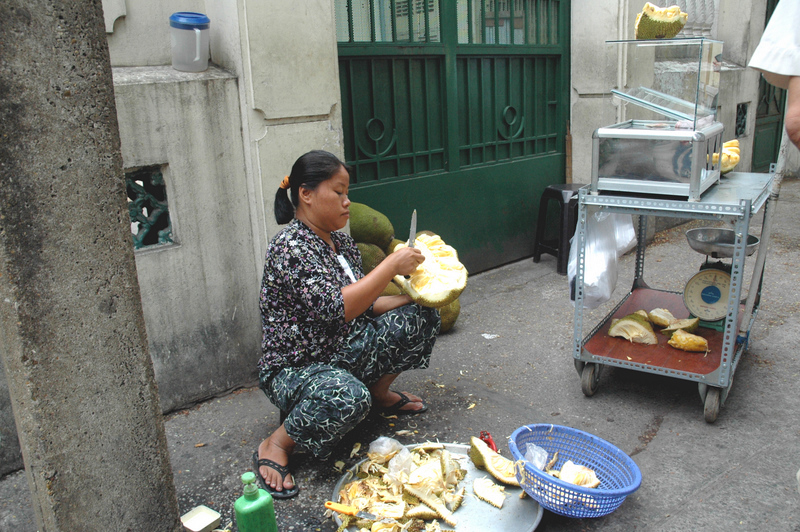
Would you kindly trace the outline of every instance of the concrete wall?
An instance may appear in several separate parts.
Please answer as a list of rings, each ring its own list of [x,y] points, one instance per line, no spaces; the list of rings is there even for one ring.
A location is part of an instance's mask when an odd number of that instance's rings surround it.
[[[306,0],[300,5],[279,0],[180,0],[102,0],[106,32],[114,74],[124,167],[128,169],[151,164],[163,164],[176,244],[135,253],[149,343],[163,408],[165,412],[255,381],[255,365],[260,353],[260,322],[256,304],[267,241],[280,230],[271,213],[275,191],[297,157],[312,149],[325,149],[343,157],[337,56],[332,0]],[[211,69],[202,75],[172,71],[168,16],[177,11],[201,11],[211,18]],[[0,372],[0,475],[22,468],[13,415],[7,397],[5,376]]]
[[[135,252],[149,342],[164,411],[168,411],[254,381],[260,342],[257,296],[260,273],[253,256],[251,218],[244,164],[237,81],[233,74],[213,66],[201,74],[182,73],[166,67],[114,67],[115,89],[124,167],[128,169],[157,164],[163,168],[175,244],[158,245]]]

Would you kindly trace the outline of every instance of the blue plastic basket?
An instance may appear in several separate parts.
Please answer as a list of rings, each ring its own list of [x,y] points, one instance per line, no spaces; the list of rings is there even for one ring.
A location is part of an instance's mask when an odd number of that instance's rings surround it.
[[[510,437],[509,448],[516,463],[516,476],[522,488],[544,508],[560,515],[579,518],[604,516],[616,510],[628,496],[639,488],[642,478],[639,468],[629,456],[613,445],[591,434],[569,427],[547,424],[533,424],[518,428]],[[537,468],[524,458],[528,443],[534,443],[548,452],[548,461],[558,451],[558,459],[553,469],[559,469],[568,459],[593,470],[601,483],[597,488],[586,488],[563,481]]]

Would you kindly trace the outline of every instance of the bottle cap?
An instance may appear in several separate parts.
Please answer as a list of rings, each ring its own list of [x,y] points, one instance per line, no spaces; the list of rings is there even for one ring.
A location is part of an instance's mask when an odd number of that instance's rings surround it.
[[[241,479],[244,485],[244,493],[252,493],[257,492],[258,489],[255,483],[256,479],[254,472],[247,472],[241,475]]]

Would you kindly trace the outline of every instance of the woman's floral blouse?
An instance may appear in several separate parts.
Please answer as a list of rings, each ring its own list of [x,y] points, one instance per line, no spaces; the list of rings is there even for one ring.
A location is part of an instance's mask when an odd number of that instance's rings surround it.
[[[258,364],[262,381],[286,366],[302,367],[314,363],[327,363],[338,352],[353,329],[359,326],[359,321],[367,320],[371,310],[349,323],[345,322],[344,302],[341,289],[352,282],[331,248],[307,226],[295,218],[289,225],[276,235],[270,244],[267,252],[260,295],[260,306],[262,318],[262,356]],[[341,232],[332,232],[331,237],[339,253],[344,256],[356,279],[363,277],[360,252],[350,236]]]

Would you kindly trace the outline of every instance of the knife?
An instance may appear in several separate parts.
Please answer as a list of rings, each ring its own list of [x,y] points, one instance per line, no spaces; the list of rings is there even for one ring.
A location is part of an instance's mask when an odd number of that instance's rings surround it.
[[[412,213],[410,228],[410,234],[408,242],[406,247],[414,248],[415,244],[416,235],[417,219],[417,214],[415,208]]]
[[[337,503],[330,501],[326,501],[325,507],[334,511],[348,515],[358,517],[364,519],[375,521],[379,519],[376,515],[363,511],[357,509],[353,507]]]

